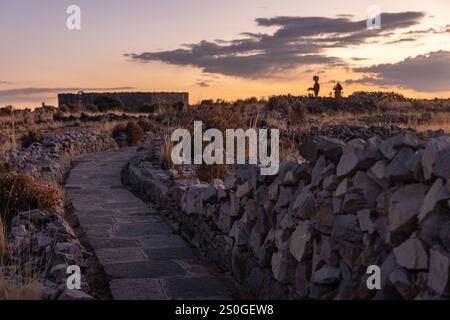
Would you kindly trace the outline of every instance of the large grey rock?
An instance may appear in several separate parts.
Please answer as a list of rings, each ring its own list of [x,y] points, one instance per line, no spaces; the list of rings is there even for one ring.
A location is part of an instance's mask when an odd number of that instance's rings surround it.
[[[371,216],[371,210],[369,209],[365,209],[358,212],[357,215],[360,229],[364,232],[369,232],[367,233],[372,234],[375,230],[374,222],[372,221]]]
[[[344,142],[338,139],[331,137],[323,136],[319,136],[317,139],[317,149],[319,153],[320,154],[325,156],[325,158],[331,160],[332,162],[337,164],[342,154],[343,147],[346,146]]]
[[[239,198],[246,197],[244,196],[249,196],[252,192],[253,190],[251,184],[252,183],[248,180],[243,183],[238,185],[236,192],[236,196]]]
[[[339,215],[335,217],[334,223],[332,231],[331,236],[333,240],[343,240],[353,242],[357,242],[362,240],[362,233],[358,223],[358,219],[356,215],[348,214],[346,215]]]
[[[381,143],[380,150],[384,156],[388,159],[393,159],[396,154],[398,149],[403,146],[407,146],[411,147],[415,149],[419,148],[423,144],[413,133],[409,132],[404,132],[396,136],[390,138],[386,140]]]
[[[337,171],[336,175],[339,177],[347,175],[359,169],[367,169],[372,161],[367,155],[365,149],[367,144],[361,139],[356,139],[349,142],[343,149],[343,154],[337,167]]]
[[[428,142],[424,151],[422,159],[423,171],[425,179],[427,180],[431,178],[433,174],[440,177],[444,178],[448,178],[450,175],[450,136],[445,135],[437,138],[432,139]]]
[[[399,294],[405,299],[410,300],[415,298],[419,292],[419,288],[414,282],[409,274],[405,270],[400,268],[394,271],[389,274],[388,278],[391,283],[396,289]]]
[[[326,160],[324,156],[321,156],[317,161],[313,169],[312,174],[311,186],[316,187],[322,182],[323,178],[323,172],[326,167]]]
[[[349,178],[344,178],[340,184],[337,187],[334,193],[335,198],[336,197],[340,197],[342,196],[349,190],[350,186],[350,182]]]
[[[415,238],[410,238],[404,242],[399,246],[393,249],[393,252],[397,262],[400,266],[410,270],[428,270],[428,255],[422,243],[419,239]]]
[[[419,222],[424,221],[427,216],[433,211],[438,202],[445,200],[450,199],[450,193],[444,185],[443,181],[439,177],[435,182],[428,192],[423,200],[422,207],[421,205],[419,216]]]
[[[430,249],[430,267],[428,275],[428,287],[438,294],[442,296],[446,296],[450,294],[450,279],[449,275],[450,269],[450,254],[441,247],[437,246]]]
[[[297,265],[297,262],[294,258],[288,251],[276,251],[272,256],[271,262],[273,275],[276,280],[282,283],[293,283],[295,280],[295,273]]]
[[[389,229],[393,232],[401,231],[405,229],[411,229],[417,221],[418,214],[427,190],[426,186],[422,184],[410,184],[412,185],[407,185],[397,190],[390,198],[388,212]]]
[[[355,214],[359,211],[363,209],[367,208],[367,202],[365,198],[361,195],[356,193],[347,193],[344,198],[343,201],[342,206],[342,210],[346,213],[350,213]]]
[[[307,219],[311,218],[314,214],[315,210],[315,203],[314,198],[312,194],[308,189],[304,188],[302,192],[298,195],[296,195],[289,208],[289,210],[293,212],[296,216],[303,219]]]
[[[341,277],[340,271],[339,268],[327,266],[323,266],[322,268],[312,274],[311,281],[314,283],[321,285],[329,285],[334,284],[340,281]]]
[[[412,180],[412,173],[407,165],[408,161],[414,156],[414,150],[409,147],[403,147],[398,153],[391,161],[386,167],[384,176],[387,178],[406,180]]]
[[[290,253],[295,257],[297,261],[301,262],[306,259],[309,258],[312,252],[312,248],[311,235],[309,231],[309,226],[307,222],[303,221],[299,221],[298,225],[291,237],[290,242]]]

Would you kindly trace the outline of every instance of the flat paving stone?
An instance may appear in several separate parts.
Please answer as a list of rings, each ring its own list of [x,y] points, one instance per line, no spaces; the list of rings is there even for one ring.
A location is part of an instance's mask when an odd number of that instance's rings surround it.
[[[187,247],[177,247],[173,248],[161,248],[145,249],[145,253],[149,260],[175,260],[192,259],[196,257],[191,250]]]
[[[172,231],[170,227],[163,223],[129,223],[125,224],[121,224],[117,226],[115,234],[120,237],[140,237],[149,235],[160,234],[171,235]]]
[[[177,299],[227,299],[229,294],[220,281],[213,277],[209,271],[194,254],[186,242],[179,236],[175,234],[173,230],[164,220],[157,209],[145,203],[121,185],[121,171],[124,165],[135,156],[135,148],[123,148],[117,151],[88,155],[74,162],[75,166],[71,171],[67,181],[66,189],[74,208],[74,213],[77,217],[89,243],[93,250],[109,281],[109,288],[114,299],[123,300],[154,300]]]
[[[159,279],[115,279],[110,282],[110,287],[112,295],[115,300],[165,300],[169,297],[165,294]]]
[[[179,275],[184,275],[185,271],[177,264],[171,261],[141,261],[139,262],[118,263],[112,264],[105,264],[104,268],[107,275],[113,278],[156,278]]]
[[[170,296],[174,299],[178,299],[180,300],[185,299],[189,300],[196,299],[201,299],[210,297],[225,298],[229,298],[229,294],[220,281],[213,277],[172,277],[163,280],[163,284],[167,291]]]
[[[165,248],[187,246],[185,242],[178,236],[174,235],[168,236],[154,235],[152,235],[140,240],[142,247],[147,249],[158,248]]]
[[[99,248],[95,250],[96,255],[98,259],[101,264],[116,263],[138,261],[143,261],[147,260],[146,256],[141,248],[137,247],[121,247],[119,248],[102,248],[104,249]]]
[[[116,238],[113,238],[109,239],[96,239],[90,242],[91,246],[95,249],[111,248],[136,247],[140,247],[140,243],[139,240],[124,239]]]

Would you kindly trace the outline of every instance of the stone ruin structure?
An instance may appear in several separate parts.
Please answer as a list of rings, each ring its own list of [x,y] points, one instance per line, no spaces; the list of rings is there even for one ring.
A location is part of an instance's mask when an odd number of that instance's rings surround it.
[[[183,108],[189,106],[189,94],[186,92],[125,92],[103,93],[86,93],[81,91],[76,94],[68,93],[64,93],[58,94],[58,99],[59,107],[66,105],[73,105],[81,103],[84,106],[93,105],[96,98],[103,96],[109,96],[118,98],[123,104],[126,111],[139,111],[143,106],[164,105],[172,106],[179,103],[183,104]]]

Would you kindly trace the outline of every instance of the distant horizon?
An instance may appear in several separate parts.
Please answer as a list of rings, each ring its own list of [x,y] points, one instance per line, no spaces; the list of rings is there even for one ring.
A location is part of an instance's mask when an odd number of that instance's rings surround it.
[[[258,97],[256,96],[250,96],[239,98],[234,99],[212,98],[205,98],[201,100],[194,101],[189,101],[189,105],[197,105],[204,101],[212,100],[215,101],[223,100],[227,103],[233,103],[242,100],[250,99],[255,98],[259,100],[268,99],[275,96],[284,96],[288,95],[302,97],[310,97],[306,94],[297,94],[287,93],[285,94],[276,94],[265,96]],[[42,103],[45,103],[45,106],[58,108],[58,94],[77,94],[77,92],[59,92],[56,97],[56,101],[53,105],[44,101],[34,106],[20,106],[8,104],[0,105],[0,108],[11,107],[15,110],[23,110],[28,109],[33,110],[37,108],[42,107]],[[98,91],[84,92],[87,94],[95,93],[104,94],[131,93],[190,93],[188,92],[180,92],[158,91],[120,91],[102,92]],[[379,92],[403,94],[399,92],[386,90],[375,90],[371,91],[367,90],[363,90],[361,91],[355,91],[347,95],[344,95],[343,98],[346,98],[357,92],[364,92],[368,93],[375,92]],[[404,95],[406,99],[419,100],[449,100],[450,96],[448,97],[420,98]],[[319,95],[318,98],[329,98],[331,95]],[[314,96],[309,98],[314,99]]]
[[[450,95],[450,24],[447,16],[450,6],[449,0],[434,0],[425,2],[420,0],[376,1],[380,14],[380,29],[368,29],[368,19],[374,3],[370,0],[352,1],[348,0],[311,2],[304,0],[259,0],[216,2],[205,0],[181,1],[130,0],[125,7],[121,0],[77,0],[80,11],[80,30],[71,30],[66,26],[70,15],[66,12],[72,0],[30,2],[26,0],[0,2],[0,36],[3,48],[0,64],[0,106],[11,105],[17,108],[34,108],[44,103],[56,106],[58,91],[108,91],[115,90],[153,92],[189,92],[192,102],[208,99],[232,100],[286,94],[307,95],[307,89],[313,85],[313,75],[320,76],[321,96],[328,96],[336,82],[342,83],[345,97],[356,91],[393,91],[415,99],[448,99]]]

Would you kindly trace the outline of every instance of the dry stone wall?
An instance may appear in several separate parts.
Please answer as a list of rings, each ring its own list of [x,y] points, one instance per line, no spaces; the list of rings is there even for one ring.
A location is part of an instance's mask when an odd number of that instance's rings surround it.
[[[7,152],[6,157],[16,171],[26,172],[36,177],[43,178],[44,180],[53,181],[62,184],[65,176],[71,168],[72,161],[85,154],[110,150],[118,147],[115,141],[109,134],[93,132],[74,132],[76,131],[62,134],[55,134],[48,138],[42,143],[34,143],[27,148],[12,149]]]
[[[216,180],[210,184],[171,178],[164,181],[168,187],[155,192],[168,204],[177,205],[170,214],[193,244],[203,250],[205,256],[233,274],[251,293],[260,298],[305,299],[420,299],[449,298],[450,238],[450,136],[442,136],[423,142],[410,132],[405,132],[385,140],[375,136],[367,140],[355,139],[345,143],[337,139],[321,136],[301,148],[308,162],[300,164],[295,161],[284,161],[277,176],[261,176],[256,166],[240,166],[235,173],[227,173],[224,180]],[[143,185],[136,182],[151,177],[160,169],[153,164],[155,172],[144,164],[152,161],[148,159],[129,165],[124,171],[125,182],[135,187]],[[367,288],[368,266],[377,265],[381,270],[381,290],[371,290]],[[145,166],[147,174],[141,174]]]

